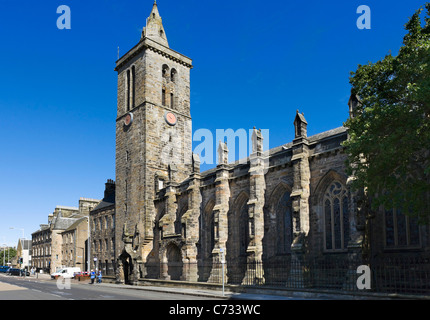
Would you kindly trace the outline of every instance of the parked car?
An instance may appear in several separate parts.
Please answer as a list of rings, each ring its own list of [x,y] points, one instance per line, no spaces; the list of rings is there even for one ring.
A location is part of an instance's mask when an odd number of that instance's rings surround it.
[[[11,268],[8,266],[0,266],[0,273],[7,273],[7,271]]]
[[[10,268],[7,272],[8,275],[21,276],[25,276],[23,275],[30,276],[30,273],[27,271],[23,269],[14,268]]]

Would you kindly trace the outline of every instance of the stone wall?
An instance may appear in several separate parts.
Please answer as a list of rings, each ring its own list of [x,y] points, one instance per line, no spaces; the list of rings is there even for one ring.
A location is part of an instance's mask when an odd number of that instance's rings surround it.
[[[198,254],[194,257],[202,265],[214,264],[208,271],[196,270],[199,279],[211,281],[217,263],[221,261],[221,251],[226,255],[227,267],[226,277],[235,278],[248,276],[249,272],[242,267],[246,263],[263,260],[279,263],[289,261],[295,240],[303,246],[300,250],[309,257],[318,257],[327,253],[324,248],[324,221],[321,196],[329,184],[336,180],[346,185],[345,160],[346,155],[340,144],[346,137],[346,130],[338,129],[321,135],[307,138],[307,149],[308,169],[295,174],[292,143],[269,150],[268,168],[261,171],[260,178],[251,171],[255,166],[249,158],[247,163],[220,164],[217,168],[193,176],[193,185],[198,187],[194,197],[197,203],[190,201],[189,180],[185,180],[181,183],[159,190],[156,197],[157,214],[155,221],[156,228],[152,255],[157,256],[156,263],[169,264],[168,258],[165,254],[168,246],[177,246],[182,255],[182,262],[189,261],[187,253],[194,246]],[[309,196],[306,200],[309,208],[307,212],[296,215],[296,224],[294,224],[294,213],[291,195],[294,189],[299,190],[303,177],[307,174]],[[280,210],[286,210],[290,216],[283,222]],[[194,216],[194,224],[186,224],[186,233],[184,223]],[[305,234],[305,239],[296,239],[300,234]],[[307,230],[302,227],[306,222],[309,226]],[[337,253],[346,254],[348,250],[342,250]],[[258,210],[264,214],[258,219]],[[183,273],[182,278],[191,277]],[[284,224],[280,229],[279,220]],[[194,210],[189,209],[192,202]],[[286,235],[279,234],[279,229]]]

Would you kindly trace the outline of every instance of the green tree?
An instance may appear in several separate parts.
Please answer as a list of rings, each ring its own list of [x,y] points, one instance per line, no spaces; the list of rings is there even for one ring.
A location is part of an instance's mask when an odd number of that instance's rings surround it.
[[[8,261],[8,253],[9,255],[9,263],[16,255],[16,249],[12,248],[8,247],[10,248],[2,248],[2,250],[0,252],[0,265],[5,266]]]
[[[429,159],[430,135],[430,3],[425,4],[426,14],[422,22],[421,17],[423,9],[418,9],[405,25],[406,33],[397,57],[390,53],[378,62],[359,65],[356,71],[351,73],[350,82],[352,86],[351,94],[359,99],[345,124],[349,132],[349,138],[344,144],[347,148],[349,155],[347,162],[348,166],[348,173],[356,176],[352,186],[358,189],[365,189],[372,200],[372,208],[375,209],[382,205],[387,209],[400,206],[406,214],[423,218],[430,215],[429,195],[430,191],[430,163]]]

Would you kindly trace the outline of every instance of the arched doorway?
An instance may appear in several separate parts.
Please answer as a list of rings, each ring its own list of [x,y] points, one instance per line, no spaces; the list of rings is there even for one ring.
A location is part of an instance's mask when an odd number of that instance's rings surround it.
[[[122,264],[122,268],[124,280],[124,283],[128,284],[129,282],[130,284],[131,276],[133,273],[133,262],[131,257],[128,253],[124,251],[119,258],[120,258],[120,263]]]
[[[167,266],[167,273],[169,276],[171,281],[172,280],[180,280],[182,273],[183,265],[181,252],[179,248],[176,244],[172,243],[171,243],[167,246],[166,250]]]

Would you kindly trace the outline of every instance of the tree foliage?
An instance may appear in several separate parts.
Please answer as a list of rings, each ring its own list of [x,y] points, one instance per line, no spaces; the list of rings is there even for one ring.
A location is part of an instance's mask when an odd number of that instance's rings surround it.
[[[0,252],[0,264],[1,266],[5,266],[8,261],[8,256],[10,261],[16,256],[17,252],[15,248],[8,247],[10,248],[2,248],[2,250]]]
[[[397,57],[389,54],[382,60],[364,65],[359,65],[356,71],[351,73],[350,82],[352,86],[352,95],[359,98],[359,102],[344,125],[349,129],[349,139],[344,144],[349,152],[348,165],[348,173],[356,176],[352,187],[365,189],[372,200],[372,208],[376,209],[382,205],[387,209],[400,206],[405,213],[422,218],[430,214],[429,198],[430,190],[430,163],[429,159],[430,139],[430,3],[425,4],[426,14],[422,22],[421,16],[424,9],[417,10],[405,25],[406,33]]]

